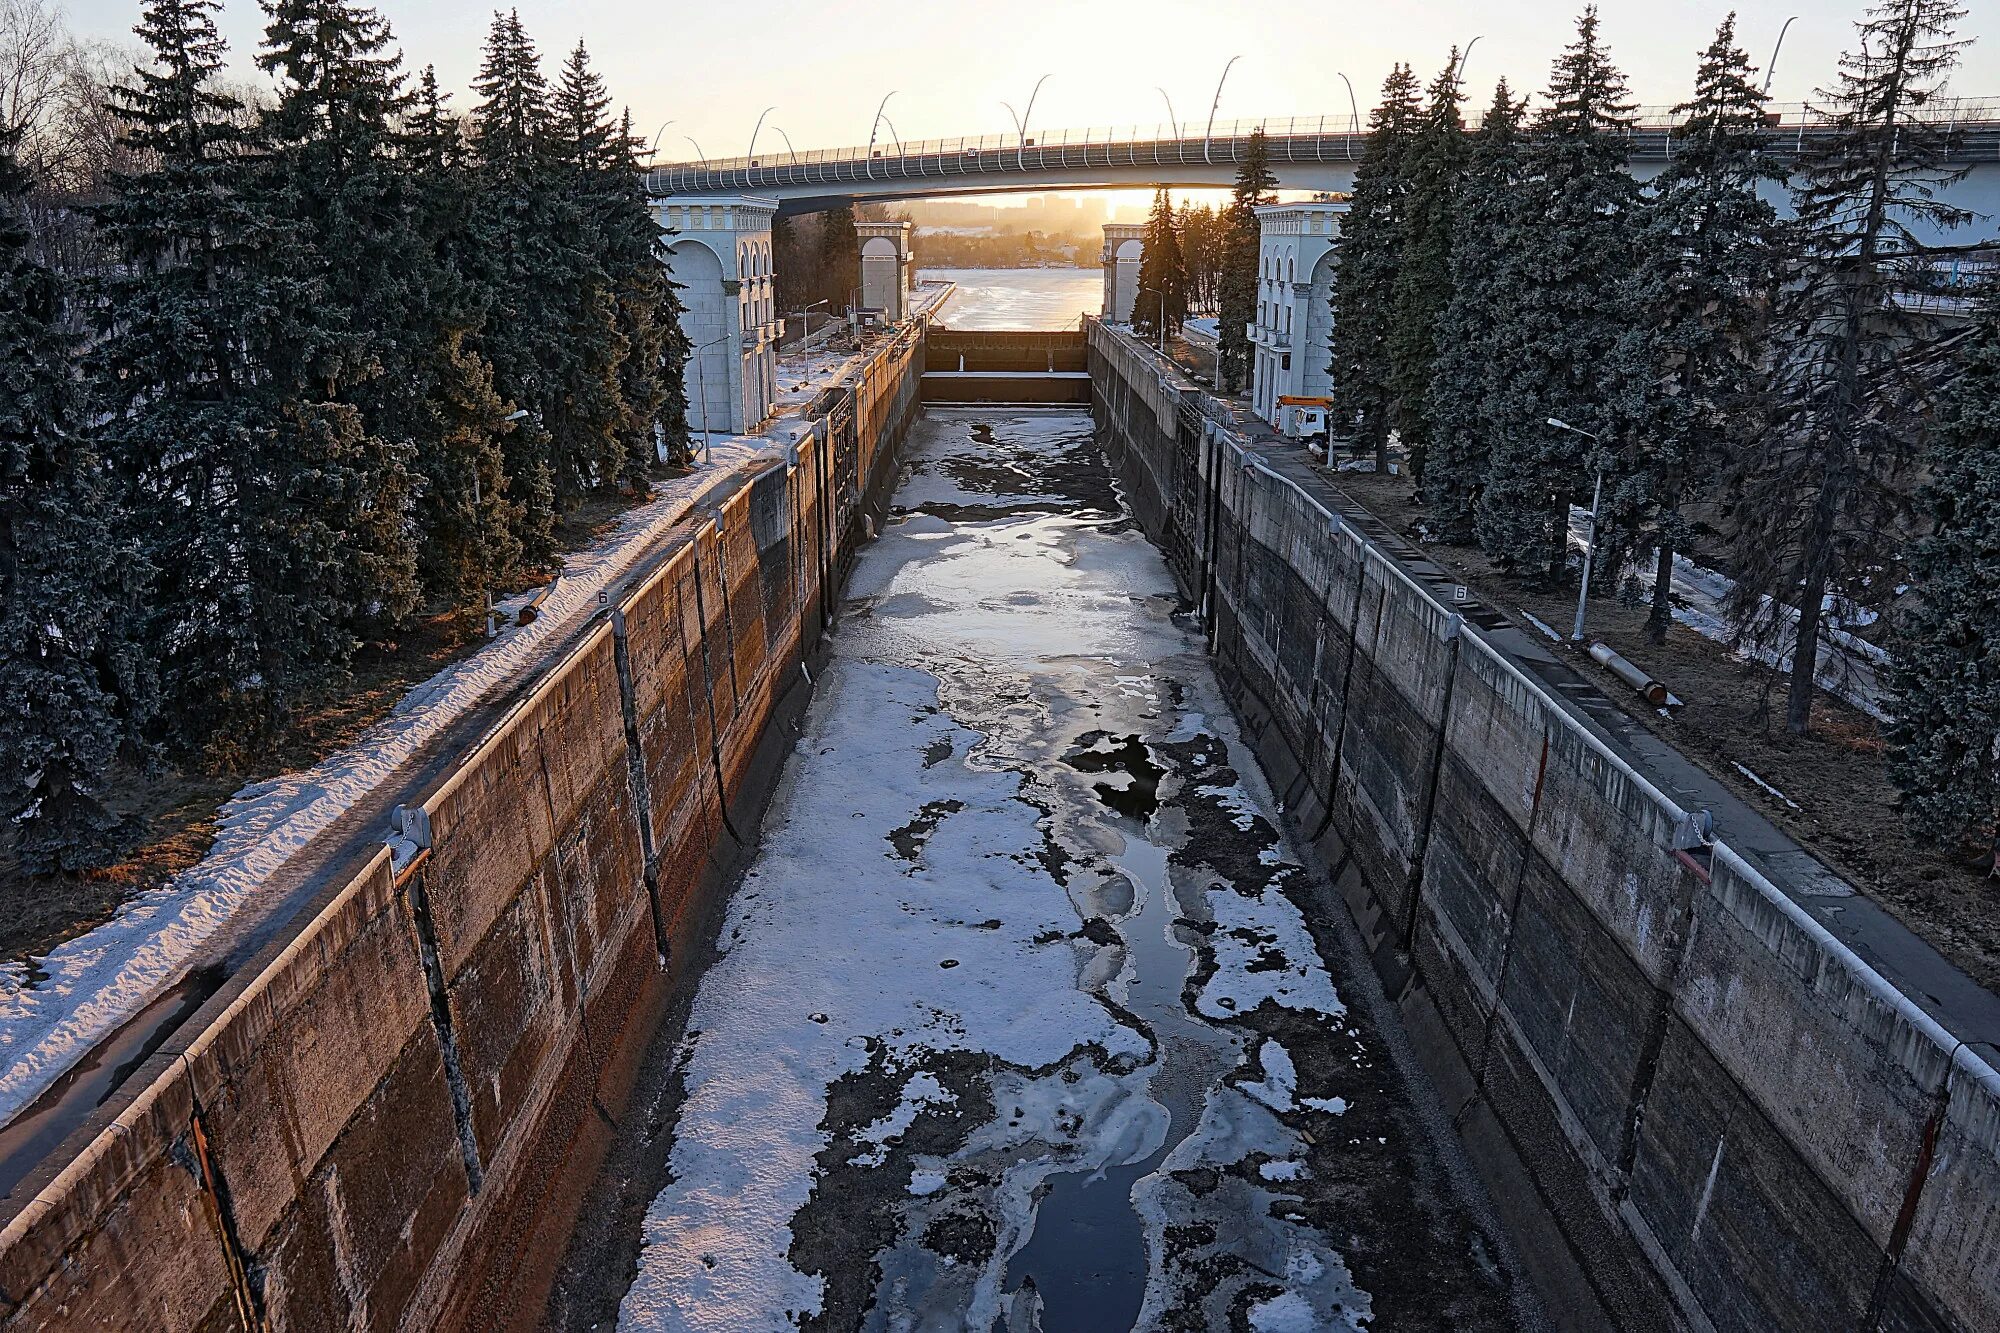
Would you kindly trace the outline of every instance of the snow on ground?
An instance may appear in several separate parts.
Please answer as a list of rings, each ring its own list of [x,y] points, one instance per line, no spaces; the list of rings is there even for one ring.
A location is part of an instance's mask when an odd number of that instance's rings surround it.
[[[1796,635],[1797,609],[1761,597],[1762,613],[1774,627],[1767,644],[1739,640],[1728,605],[1736,583],[1719,572],[1695,564],[1683,554],[1675,554],[1671,584],[1673,619],[1709,639],[1729,645],[1738,656],[1759,662],[1783,673],[1791,669],[1791,645]],[[1888,720],[1880,674],[1889,661],[1886,650],[1841,628],[1842,623],[1864,628],[1878,617],[1873,613],[1829,592],[1822,605],[1826,614],[1820,629],[1822,649],[1815,672],[1818,685],[1879,720]],[[1569,535],[1571,547],[1581,550],[1589,545],[1589,510],[1571,506]],[[1628,562],[1624,572],[1650,591],[1657,571],[1657,557]]]
[[[217,839],[205,859],[161,887],[132,896],[108,922],[27,963],[0,964],[0,1124],[34,1100],[84,1053],[205,959],[208,949],[271,902],[260,901],[276,872],[365,796],[396,777],[424,746],[492,693],[553,662],[575,628],[597,610],[597,592],[617,582],[665,533],[735,470],[758,458],[779,455],[804,432],[796,414],[773,421],[762,436],[717,436],[705,465],[656,489],[656,499],[625,514],[601,540],[569,557],[533,624],[506,630],[489,646],[411,689],[389,714],[348,747],[307,770],[248,785],[222,806]],[[802,362],[781,372],[780,411],[792,410],[851,371],[869,354],[866,350],[836,360],[823,358],[807,383]]]

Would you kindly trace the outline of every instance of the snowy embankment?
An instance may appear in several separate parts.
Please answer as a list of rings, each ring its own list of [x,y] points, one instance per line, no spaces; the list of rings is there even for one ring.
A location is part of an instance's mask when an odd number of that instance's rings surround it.
[[[1762,614],[1772,627],[1762,643],[1739,638],[1729,606],[1736,583],[1719,572],[1696,565],[1684,555],[1675,554],[1671,585],[1674,619],[1703,636],[1729,646],[1735,654],[1782,672],[1790,670],[1798,609],[1761,597]],[[1881,674],[1890,659],[1883,648],[1831,624],[1821,624],[1821,652],[1815,675],[1819,686],[1880,721],[1889,720]],[[1824,608],[1830,620],[1844,615],[1850,624],[1871,624],[1875,614],[1853,607],[1829,593]],[[1572,505],[1570,516],[1571,546],[1580,551],[1589,545],[1589,511]],[[1657,568],[1656,557],[1628,563],[1623,572],[1650,591]]]
[[[212,955],[224,936],[276,905],[271,883],[278,871],[358,803],[402,776],[424,747],[494,692],[554,662],[578,626],[598,609],[598,592],[615,584],[667,531],[734,471],[757,457],[780,455],[804,433],[804,421],[794,414],[775,420],[762,437],[716,437],[705,464],[657,489],[655,499],[623,516],[608,534],[568,559],[531,625],[506,628],[492,644],[416,686],[351,745],[309,769],[243,787],[219,811],[217,838],[205,859],[166,884],[133,896],[104,924],[27,963],[0,964],[0,1125],[30,1104],[86,1052]],[[866,352],[815,367],[809,384],[796,364],[781,367],[779,410],[795,408],[851,371]]]

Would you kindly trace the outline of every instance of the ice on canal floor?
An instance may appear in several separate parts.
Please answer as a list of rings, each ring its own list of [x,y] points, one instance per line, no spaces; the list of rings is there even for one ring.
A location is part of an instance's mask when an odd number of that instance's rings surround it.
[[[1173,618],[1173,586],[1156,552],[1127,524],[1080,414],[1025,414],[991,422],[927,419],[891,525],[858,562],[834,652],[764,829],[763,849],[732,901],[718,958],[699,985],[681,1058],[685,1093],[672,1134],[669,1183],[651,1204],[621,1329],[782,1329],[817,1314],[867,1329],[1093,1329],[1045,1265],[1086,1265],[1115,1251],[1137,1254],[1138,1271],[1061,1274],[1129,1304],[1115,1326],[1153,1327],[1168,1309],[1224,1307],[1269,1327],[1358,1328],[1370,1307],[1336,1250],[1290,1207],[1309,1148],[1279,1114],[1300,1114],[1299,1078],[1286,1045],[1242,1025],[1253,1011],[1338,1030],[1345,1010],[1282,883],[1298,873],[1220,702],[1197,636]],[[1236,1277],[1204,1284],[1191,1275],[1222,1250],[1236,1256]],[[1210,1248],[1180,1256],[1169,1238],[1221,1222]],[[1209,865],[1196,841],[1230,845],[1235,876]],[[1010,1268],[1033,1247],[1043,1281]],[[1202,1198],[1185,1181],[1211,1175],[1222,1182]],[[1137,799],[1157,784],[1159,813]]]

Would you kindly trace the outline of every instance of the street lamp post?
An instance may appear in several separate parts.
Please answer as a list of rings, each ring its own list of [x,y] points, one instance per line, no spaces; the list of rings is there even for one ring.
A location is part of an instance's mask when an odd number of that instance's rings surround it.
[[[1169,120],[1173,138],[1178,141],[1181,136],[1181,129],[1170,96],[1163,86],[1156,86],[1156,91],[1159,91],[1169,112]]]
[[[661,123],[652,139],[649,155],[649,163],[657,160],[659,145],[665,129],[677,121],[673,118],[669,118]]]
[[[1358,112],[1358,104],[1351,82],[1343,72],[1336,71],[1346,88],[1350,101],[1350,131],[1347,142],[1347,158],[1352,161],[1354,155],[1353,144],[1360,131]]]
[[[770,110],[775,109],[775,106],[769,106],[762,111],[756,121],[746,154],[746,158],[753,167],[755,164],[755,147],[762,125]]]
[[[1585,616],[1596,546],[1598,538],[1603,476],[1602,462],[1597,465],[1591,512],[1589,536],[1585,551],[1581,583],[1571,637],[1572,642],[1581,642],[1584,637]],[[1601,439],[1595,434],[1572,425],[1551,416],[1546,422],[1551,427],[1585,437],[1601,447]],[[1564,541],[1567,542],[1567,512],[1564,516]]]
[[[830,298],[823,298],[793,313],[802,319],[802,338],[806,367],[806,381],[810,385],[812,361],[811,332],[809,317],[811,310],[817,307],[829,305]]]
[[[692,136],[684,135],[683,137],[693,146],[702,165],[705,171],[708,165],[706,158],[699,144]]]
[[[884,94],[872,121],[866,159],[864,167],[868,179],[873,179],[873,151],[884,110],[888,101],[895,95],[897,90],[890,90]]]
[[[1017,133],[1017,169],[1025,169],[1025,136],[1035,101],[1038,96],[1041,87],[1051,75],[1045,73],[1037,81],[1027,102],[1025,112],[1016,115],[1011,105],[1003,100],[1003,104],[1015,119]]]
[[[1219,105],[1219,99],[1228,74],[1235,63],[1240,59],[1240,55],[1233,55],[1226,64],[1218,80],[1204,137],[1204,164],[1210,163],[1210,144],[1215,116]]]
[[[1463,50],[1453,74],[1453,80],[1454,87],[1461,85],[1464,77],[1464,71],[1473,49],[1482,38],[1484,34],[1480,34],[1471,39]]]
[[[1797,15],[1787,18],[1776,41],[1771,57],[1767,65],[1766,75],[1761,91],[1768,96],[1772,82],[1779,53],[1786,35],[1791,25],[1797,21]]]

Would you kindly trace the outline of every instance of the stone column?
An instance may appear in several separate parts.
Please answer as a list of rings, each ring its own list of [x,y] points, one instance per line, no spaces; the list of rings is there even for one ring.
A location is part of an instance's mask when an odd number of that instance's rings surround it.
[[[912,280],[911,257],[911,224],[907,222],[860,222],[855,226],[860,247],[860,263],[863,307],[881,310],[885,322],[895,323],[907,318],[910,310],[909,295]]]
[[[1102,255],[1104,282],[1101,316],[1106,322],[1123,324],[1130,322],[1139,287],[1139,273],[1143,251],[1144,225],[1131,223],[1108,223],[1103,226],[1104,240]]]
[[[654,199],[655,218],[668,233],[663,242],[671,275],[683,288],[682,326],[693,347],[686,370],[688,430],[698,446],[705,425],[717,435],[739,434],[762,422],[773,410],[778,325],[774,306],[771,225],[777,206],[774,201],[741,196],[723,197],[690,196]]]

